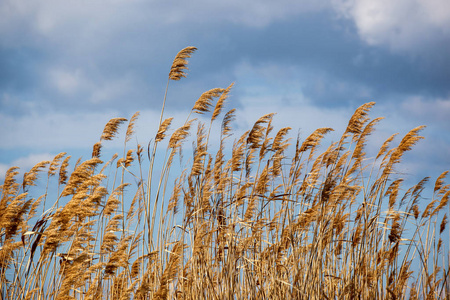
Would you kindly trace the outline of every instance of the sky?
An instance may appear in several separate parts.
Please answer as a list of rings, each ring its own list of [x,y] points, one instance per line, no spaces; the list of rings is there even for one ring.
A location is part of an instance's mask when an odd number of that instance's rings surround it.
[[[378,126],[373,143],[379,147],[386,138],[397,131],[401,136],[419,125],[427,125],[422,134],[426,137],[406,157],[401,171],[418,181],[425,176],[436,177],[450,166],[450,1],[446,0],[290,0],[268,1],[238,0],[218,1],[196,0],[185,1],[117,0],[64,1],[0,0],[0,180],[9,167],[14,166],[27,170],[41,160],[50,160],[57,154],[64,151],[75,157],[83,155],[88,160],[94,143],[98,141],[106,121],[114,117],[130,118],[137,110],[141,112],[136,131],[139,142],[145,146],[155,135],[170,66],[178,51],[188,46],[196,46],[198,50],[189,61],[188,77],[170,84],[165,114],[183,122],[194,103],[204,91],[218,87],[225,88],[235,81],[227,107],[237,109],[236,131],[246,131],[262,115],[275,111],[274,123],[276,127],[290,126],[304,138],[318,127],[333,127],[340,136],[355,109],[366,102],[376,101],[370,117],[386,117]]]

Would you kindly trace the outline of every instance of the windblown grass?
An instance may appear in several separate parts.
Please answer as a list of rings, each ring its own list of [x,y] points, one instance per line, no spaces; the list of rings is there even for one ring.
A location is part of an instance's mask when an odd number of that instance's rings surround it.
[[[281,128],[275,133],[272,124],[273,114],[262,116],[251,129],[233,141],[231,137],[234,109],[225,113],[218,133],[211,133],[212,122],[218,122],[231,87],[212,89],[200,96],[184,124],[169,134],[173,118],[163,119],[167,88],[157,132],[148,147],[137,145],[132,149],[129,145],[139,113],[131,116],[126,132],[122,157],[115,155],[106,163],[101,160],[101,150],[104,142],[115,138],[126,118],[114,118],[107,123],[98,143],[94,144],[91,160],[72,162],[66,153],[60,153],[51,161],[41,162],[26,173],[19,184],[17,167],[8,170],[1,188],[0,217],[0,269],[1,299],[362,299],[447,299],[450,292],[447,218],[450,185],[445,183],[448,170],[436,179],[432,199],[425,204],[421,196],[429,177],[408,188],[394,170],[404,156],[421,138],[422,126],[412,129],[393,147],[395,133],[382,144],[375,158],[369,159],[365,154],[366,141],[381,118],[371,119],[367,116],[374,103],[364,104],[355,111],[339,141],[322,151],[319,145],[331,128],[320,128],[304,139],[288,139],[290,128]],[[178,53],[170,70],[168,83],[186,77],[187,60],[197,48],[188,47]],[[169,174],[190,134],[194,136],[192,158],[183,161],[184,167],[172,185]],[[30,188],[42,183],[46,193],[36,198]],[[190,118],[192,114],[211,115],[209,124]],[[211,134],[219,136],[219,145],[211,146]],[[165,152],[156,151],[167,144]],[[160,169],[155,161],[164,161]]]

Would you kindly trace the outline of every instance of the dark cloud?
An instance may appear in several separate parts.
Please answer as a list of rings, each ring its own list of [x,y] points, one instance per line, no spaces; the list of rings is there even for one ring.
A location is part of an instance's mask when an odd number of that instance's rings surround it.
[[[33,98],[39,98],[44,109],[62,110],[68,108],[78,110],[99,110],[105,107],[130,111],[145,108],[158,108],[162,99],[170,65],[176,53],[185,46],[194,45],[200,49],[191,60],[189,78],[179,83],[171,83],[169,105],[186,110],[204,89],[227,85],[232,81],[242,81],[233,73],[239,65],[246,62],[257,68],[267,64],[274,64],[289,68],[291,82],[301,82],[304,94],[318,105],[329,105],[336,106],[376,99],[383,102],[390,95],[417,94],[438,97],[449,95],[450,59],[444,50],[449,47],[433,48],[416,56],[393,53],[388,49],[369,46],[361,40],[351,21],[337,18],[332,10],[320,10],[285,19],[274,19],[262,26],[249,26],[244,22],[228,22],[226,18],[209,19],[206,24],[198,21],[186,22],[183,17],[178,21],[160,23],[142,18],[140,13],[133,18],[136,11],[128,10],[112,28],[97,26],[78,29],[73,22],[66,26],[68,38],[47,36],[47,43],[35,42],[34,47],[2,49],[0,87],[20,101],[28,101],[24,94],[33,94]],[[100,18],[100,24],[113,21]]]

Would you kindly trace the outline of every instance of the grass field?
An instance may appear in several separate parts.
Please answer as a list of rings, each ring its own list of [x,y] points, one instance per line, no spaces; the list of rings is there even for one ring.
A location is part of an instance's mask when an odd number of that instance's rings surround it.
[[[239,137],[231,136],[235,110],[222,111],[233,84],[225,88],[216,88],[203,93],[181,127],[171,131],[172,118],[164,118],[165,96],[158,131],[147,146],[133,144],[134,125],[140,113],[135,114],[130,119],[114,118],[107,123],[98,143],[93,145],[92,158],[84,161],[74,159],[66,153],[60,153],[51,161],[40,162],[19,180],[16,166],[8,170],[1,188],[0,217],[0,269],[1,299],[448,299],[450,294],[449,271],[448,220],[450,185],[445,182],[448,170],[436,178],[425,178],[413,186],[407,186],[395,170],[403,155],[422,139],[422,126],[412,129],[403,138],[394,134],[375,150],[376,157],[366,157],[366,143],[381,118],[370,119],[368,114],[374,103],[367,103],[356,109],[339,141],[323,147],[319,145],[331,128],[319,128],[306,138],[289,138],[291,128],[273,129],[273,114],[264,115],[247,131]],[[177,54],[170,71],[167,85],[186,76],[188,60],[196,49],[188,46]],[[123,155],[103,158],[102,146],[116,137],[122,126],[126,128]],[[434,183],[431,200],[421,197],[428,182]],[[211,120],[203,123],[195,118],[199,113]],[[220,124],[218,133],[210,130],[215,123]],[[183,168],[173,167],[181,161]]]

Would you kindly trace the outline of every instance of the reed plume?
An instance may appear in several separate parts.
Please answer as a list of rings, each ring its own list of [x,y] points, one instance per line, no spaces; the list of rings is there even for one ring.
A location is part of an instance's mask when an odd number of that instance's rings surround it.
[[[113,118],[106,124],[100,139],[100,141],[105,140],[112,140],[116,135],[120,125],[126,121],[128,120],[125,118]]]
[[[198,49],[195,47],[190,46],[183,49],[177,54],[172,64],[169,74],[169,79],[177,81],[184,77],[186,77],[186,73],[184,72],[188,69],[187,65],[188,63],[187,59],[191,57],[191,55]]]

